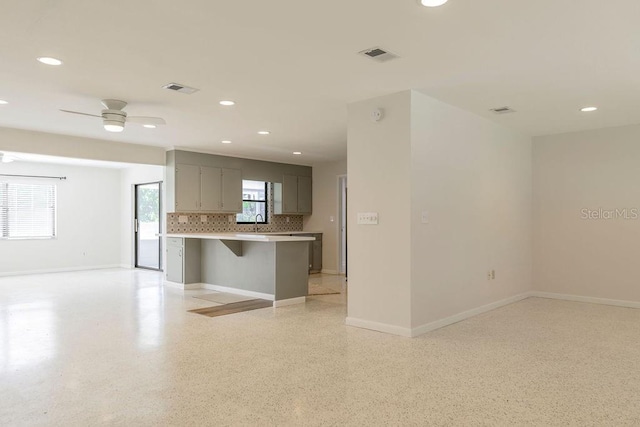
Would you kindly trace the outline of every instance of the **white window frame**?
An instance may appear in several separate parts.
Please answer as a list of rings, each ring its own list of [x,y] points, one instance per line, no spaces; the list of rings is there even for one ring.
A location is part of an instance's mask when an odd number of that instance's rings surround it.
[[[57,185],[43,182],[34,182],[17,179],[0,179],[0,190],[5,190],[0,192],[0,240],[32,240],[53,239],[57,238]],[[20,186],[18,185],[50,187],[46,190],[52,191],[51,198],[52,206],[47,207],[52,211],[46,213],[51,215],[50,219],[51,223],[50,234],[36,236],[34,235],[12,236],[12,229],[15,234],[15,228],[11,228],[12,222],[12,216],[11,207],[9,201],[10,190],[12,186]]]

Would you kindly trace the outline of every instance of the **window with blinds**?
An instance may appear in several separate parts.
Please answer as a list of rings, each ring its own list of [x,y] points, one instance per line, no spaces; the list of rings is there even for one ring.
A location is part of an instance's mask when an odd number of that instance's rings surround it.
[[[56,236],[56,185],[48,184],[0,181],[0,239],[27,239],[52,238]]]

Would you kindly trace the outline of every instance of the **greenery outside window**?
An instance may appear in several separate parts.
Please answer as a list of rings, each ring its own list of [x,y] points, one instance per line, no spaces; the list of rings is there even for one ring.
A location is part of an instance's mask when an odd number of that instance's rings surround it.
[[[268,183],[263,181],[259,181],[243,180],[243,212],[237,215],[236,222],[239,224],[254,224],[256,221],[256,215],[262,215],[258,219],[257,224],[267,224],[268,222],[267,216],[268,208],[267,202],[268,188]]]
[[[0,239],[37,239],[54,238],[56,234],[56,185],[0,181]]]

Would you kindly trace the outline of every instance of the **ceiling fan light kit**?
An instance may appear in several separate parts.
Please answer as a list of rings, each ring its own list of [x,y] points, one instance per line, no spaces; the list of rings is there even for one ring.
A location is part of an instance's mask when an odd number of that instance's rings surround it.
[[[420,2],[423,6],[430,7],[436,7],[444,5],[448,0],[420,0]]]
[[[105,109],[102,110],[100,115],[67,110],[59,110],[63,112],[87,116],[93,117],[102,118],[104,129],[110,132],[123,132],[126,122],[138,123],[147,128],[156,128],[157,126],[166,124],[164,119],[157,117],[129,116],[123,109],[128,105],[125,101],[110,99],[101,100],[101,102]]]

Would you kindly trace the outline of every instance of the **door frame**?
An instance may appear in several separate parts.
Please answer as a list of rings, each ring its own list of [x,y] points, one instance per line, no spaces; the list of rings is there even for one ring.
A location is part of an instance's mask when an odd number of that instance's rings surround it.
[[[338,232],[337,247],[338,245],[337,273],[347,275],[348,270],[347,245],[347,191],[348,185],[347,174],[337,175],[338,213]],[[344,239],[344,248],[343,245],[343,237]]]
[[[138,265],[138,202],[138,186],[141,186],[153,184],[158,184],[159,190],[158,209],[159,207],[159,228],[158,233],[162,235],[163,200],[162,193],[163,181],[153,181],[151,182],[139,183],[133,184],[133,203],[134,207],[133,214],[133,244],[134,248],[133,252],[134,256],[133,264],[135,268],[157,271],[163,271],[163,240],[161,236],[159,236],[158,262],[159,268],[155,268]]]

